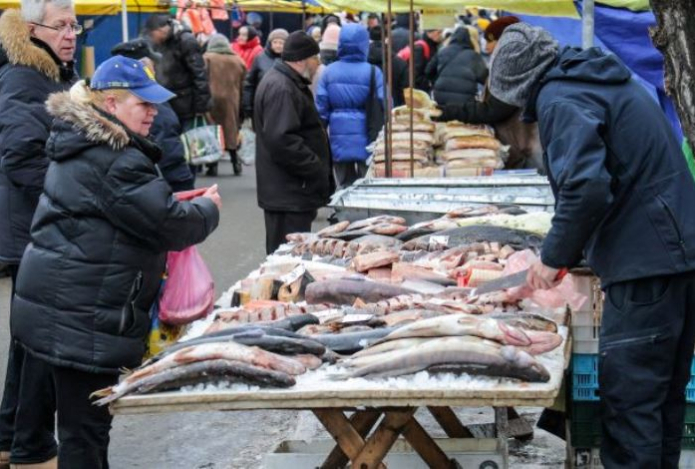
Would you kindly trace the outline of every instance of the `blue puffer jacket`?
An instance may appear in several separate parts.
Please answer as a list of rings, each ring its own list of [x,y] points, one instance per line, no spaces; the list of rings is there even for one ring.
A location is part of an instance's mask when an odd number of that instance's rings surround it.
[[[338,61],[328,66],[320,79],[316,96],[316,103],[321,119],[329,128],[330,141],[334,162],[364,162],[368,157],[368,136],[366,114],[367,101],[370,93],[371,69],[375,68],[375,81],[378,97],[383,103],[383,83],[381,71],[367,62],[369,43],[367,29],[356,24],[347,24],[341,30],[338,49]]]

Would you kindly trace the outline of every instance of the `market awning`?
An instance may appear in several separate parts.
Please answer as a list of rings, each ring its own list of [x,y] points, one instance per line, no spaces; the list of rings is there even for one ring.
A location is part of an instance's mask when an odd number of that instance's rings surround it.
[[[74,0],[77,15],[115,15],[121,12],[121,0]],[[170,5],[168,1],[148,0],[127,0],[127,11],[148,13],[155,12],[164,12],[168,11]],[[0,9],[20,8],[20,1],[16,0],[0,0]]]
[[[301,1],[293,0],[238,0],[234,3],[246,11],[272,12],[283,13],[295,13],[300,14],[304,13],[323,14],[336,10],[331,7],[318,6],[307,1],[303,4]]]
[[[413,6],[415,10],[446,9],[464,10],[466,6],[493,9],[500,9],[511,12],[547,16],[569,17],[578,18],[577,10],[572,0],[477,0],[473,3],[469,4],[460,0],[414,0]],[[386,12],[388,8],[386,0],[318,0],[320,4],[335,10],[365,11],[372,12]],[[409,12],[410,0],[393,0],[391,9],[395,12]]]

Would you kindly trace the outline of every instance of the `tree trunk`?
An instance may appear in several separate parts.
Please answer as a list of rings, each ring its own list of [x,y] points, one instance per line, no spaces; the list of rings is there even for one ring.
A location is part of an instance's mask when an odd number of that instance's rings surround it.
[[[695,0],[650,0],[651,5],[657,21],[657,26],[651,30],[651,37],[654,44],[663,53],[665,68],[665,89],[667,93],[674,101],[684,133],[691,147],[695,149]]]

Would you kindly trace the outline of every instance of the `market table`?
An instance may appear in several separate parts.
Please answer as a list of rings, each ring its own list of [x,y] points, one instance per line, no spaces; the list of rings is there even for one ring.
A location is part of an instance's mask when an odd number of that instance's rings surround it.
[[[452,409],[456,407],[494,407],[497,433],[507,436],[510,423],[523,422],[511,408],[519,406],[530,407],[551,407],[560,390],[565,370],[569,363],[571,340],[567,338],[567,329],[563,327],[564,343],[546,358],[546,365],[551,376],[548,383],[526,383],[510,380],[474,379],[457,381],[426,381],[408,388],[406,378],[376,381],[358,380],[350,386],[323,376],[316,380],[311,372],[297,378],[297,385],[291,389],[227,390],[170,392],[122,398],[111,405],[111,412],[117,415],[190,411],[281,410],[310,410],[336,442],[336,446],[324,462],[323,468],[343,467],[349,460],[355,468],[368,469],[384,467],[383,460],[399,437],[403,436],[430,467],[456,467],[456,463],[448,458],[414,416],[418,408],[425,408],[432,414],[449,438],[473,438],[472,434],[460,421]]]

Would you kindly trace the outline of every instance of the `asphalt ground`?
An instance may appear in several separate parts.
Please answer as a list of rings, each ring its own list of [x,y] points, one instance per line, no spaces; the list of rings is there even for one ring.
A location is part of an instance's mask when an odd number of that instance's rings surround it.
[[[263,456],[274,449],[282,441],[288,439],[310,440],[327,436],[311,413],[287,411],[241,411],[237,412],[206,412],[116,416],[111,434],[110,463],[112,469],[142,468],[147,469],[249,469],[261,467]],[[217,183],[223,200],[223,207],[219,229],[199,248],[216,281],[218,295],[259,266],[265,257],[265,234],[262,210],[257,207],[254,167],[245,167],[242,176],[234,177],[230,162],[221,162],[218,178],[200,177],[196,186],[201,187]],[[511,467],[529,469],[533,467],[560,468],[564,459],[564,446],[560,440],[543,432],[537,432],[535,440],[529,444],[510,443]],[[0,383],[4,381],[9,335],[9,307],[10,279],[2,278],[0,284]],[[458,411],[466,423],[492,422],[491,409],[467,409]],[[426,414],[418,414],[425,427],[437,434],[436,425]],[[321,210],[314,226],[315,231],[326,225],[327,210]],[[537,417],[538,409],[528,414],[531,419]]]

